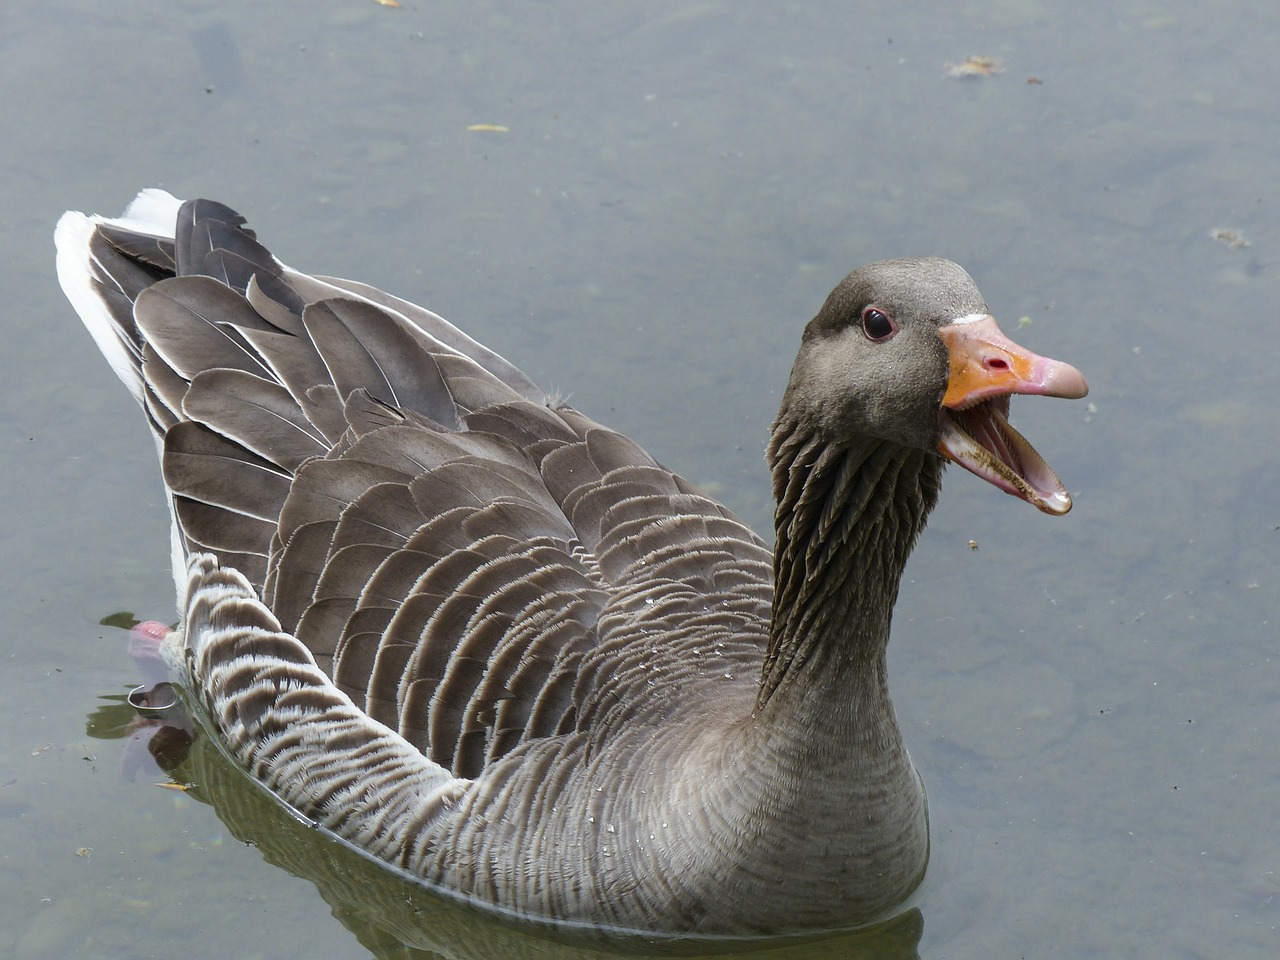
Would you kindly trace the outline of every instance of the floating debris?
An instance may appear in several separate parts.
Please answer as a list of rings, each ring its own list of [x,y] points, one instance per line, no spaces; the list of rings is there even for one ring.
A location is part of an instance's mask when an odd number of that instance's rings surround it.
[[[953,65],[948,64],[945,77],[952,78],[976,78],[989,77],[1004,72],[1004,68],[996,58],[988,56],[972,55],[959,64]]]
[[[1250,245],[1241,232],[1237,230],[1224,228],[1217,228],[1212,230],[1210,236],[1214,239],[1225,243],[1229,249],[1238,250],[1246,248]]]
[[[98,624],[105,626],[115,627],[127,630],[131,629],[139,623],[132,613],[127,611],[122,611],[110,615],[101,619]]]
[[[396,0],[373,0],[378,4],[386,7],[397,8],[401,8],[401,4]]]
[[[469,125],[465,129],[469,132],[488,132],[505,133],[509,132],[509,128],[503,125],[493,124],[481,123]]]

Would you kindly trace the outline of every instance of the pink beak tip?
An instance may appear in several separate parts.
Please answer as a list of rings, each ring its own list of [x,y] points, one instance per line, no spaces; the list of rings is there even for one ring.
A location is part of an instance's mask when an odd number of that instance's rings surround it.
[[[1073,366],[1064,362],[1043,358],[1043,364],[1036,382],[1038,388],[1033,392],[1046,396],[1068,399],[1080,399],[1088,395],[1088,386],[1081,372]]]

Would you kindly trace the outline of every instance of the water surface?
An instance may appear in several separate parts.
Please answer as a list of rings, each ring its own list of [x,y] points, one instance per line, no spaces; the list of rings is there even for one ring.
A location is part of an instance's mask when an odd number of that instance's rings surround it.
[[[786,946],[785,957],[920,955],[926,958],[1275,957],[1280,919],[1278,579],[1280,548],[1276,349],[1280,9],[1240,2],[1088,5],[910,3],[877,12],[842,3],[410,3],[396,10],[363,0],[286,4],[66,0],[8,8],[0,21],[0,94],[6,109],[2,396],[5,623],[0,629],[0,955],[18,958],[431,956],[396,945],[406,922],[332,893],[379,883],[333,849],[280,868],[297,842],[213,756],[198,755],[202,791],[157,789],[165,777],[128,766],[117,698],[137,680],[120,631],[97,624],[112,611],[172,617],[166,511],[145,423],[57,292],[49,236],[66,207],[114,213],[143,185],[235,204],[274,251],[300,269],[360,278],[441,312],[767,529],[770,509],[761,449],[803,324],[849,268],[888,255],[940,254],[964,263],[1009,331],[1034,350],[1075,362],[1091,380],[1089,401],[1019,400],[1016,419],[1077,494],[1074,513],[1054,521],[954,470],[899,600],[890,664],[899,717],[930,792],[934,850],[930,873],[900,924],[874,942]],[[444,956],[557,956],[560,949],[464,911],[410,904],[440,939],[418,943]],[[949,66],[975,54],[999,58],[1004,72],[974,81],[943,78]],[[227,827],[208,800],[256,825]],[[1212,231],[1237,230],[1248,245],[1232,247]]]

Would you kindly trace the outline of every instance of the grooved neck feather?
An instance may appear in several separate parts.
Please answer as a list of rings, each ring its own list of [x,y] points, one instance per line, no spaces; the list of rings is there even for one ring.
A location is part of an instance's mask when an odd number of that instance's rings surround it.
[[[870,675],[866,665],[883,663],[893,608],[905,563],[938,497],[942,464],[937,456],[867,437],[835,446],[807,428],[785,407],[774,427],[768,453],[776,502],[775,591],[770,641],[762,673],[759,705],[764,706],[783,685],[800,675],[843,663],[853,682]]]

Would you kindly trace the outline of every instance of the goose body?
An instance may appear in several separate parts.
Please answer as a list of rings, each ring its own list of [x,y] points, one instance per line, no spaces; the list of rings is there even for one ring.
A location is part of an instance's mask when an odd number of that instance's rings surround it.
[[[229,207],[146,190],[118,220],[67,213],[56,232],[60,283],[106,357],[142,406],[156,435],[170,499],[181,621],[164,652],[229,753],[279,799],[349,843],[437,888],[523,917],[631,930],[753,934],[850,927],[901,903],[921,879],[929,852],[925,797],[895,721],[885,679],[885,647],[902,569],[937,497],[945,457],[1051,514],[1071,506],[1055,475],[1004,419],[1010,393],[1084,396],[1084,381],[1072,367],[1031,354],[1001,336],[970,277],[947,260],[883,261],[850,274],[807,327],[767,452],[777,503],[775,547],[626,438],[549,396],[515,367],[431,312],[359,283],[304,275],[277,262]]]

